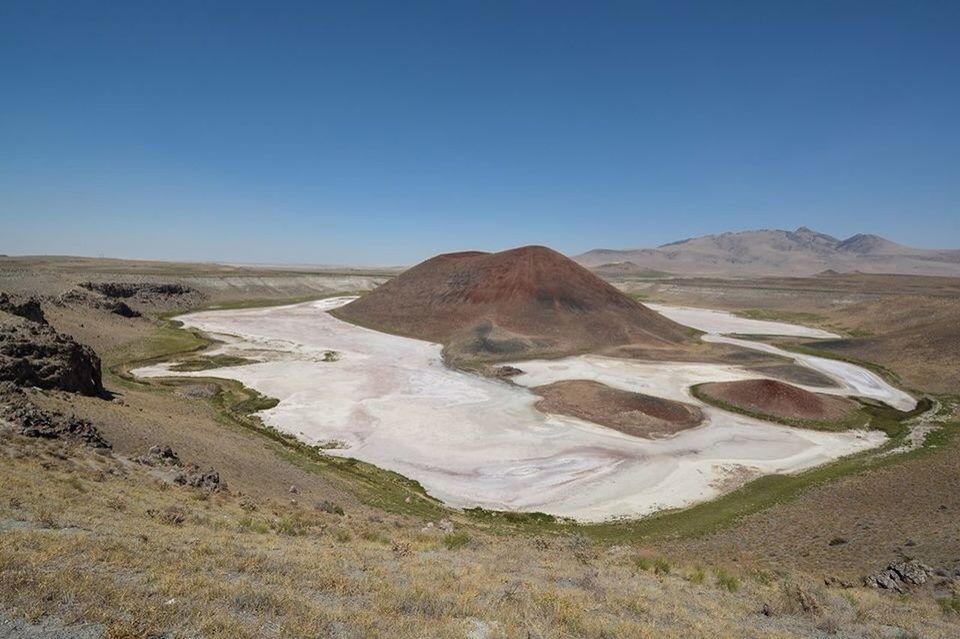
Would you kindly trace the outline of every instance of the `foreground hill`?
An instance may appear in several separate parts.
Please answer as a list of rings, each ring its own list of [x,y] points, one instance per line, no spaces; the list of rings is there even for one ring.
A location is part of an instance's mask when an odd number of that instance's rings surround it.
[[[702,236],[647,249],[617,250],[597,249],[578,255],[573,259],[586,266],[611,268],[615,265],[629,262],[638,275],[654,270],[687,275],[810,275],[823,271],[933,275],[960,275],[960,250],[937,250],[913,248],[895,243],[875,235],[858,234],[843,240],[802,227],[794,231],[778,230],[762,230]]]
[[[563,354],[627,344],[639,344],[652,347],[681,345],[692,341],[688,329],[665,318],[632,299],[565,256],[545,247],[531,246],[496,253],[468,252],[440,255],[415,266],[366,295],[334,312],[341,319],[387,332],[443,343],[447,356],[492,359],[549,354]]]

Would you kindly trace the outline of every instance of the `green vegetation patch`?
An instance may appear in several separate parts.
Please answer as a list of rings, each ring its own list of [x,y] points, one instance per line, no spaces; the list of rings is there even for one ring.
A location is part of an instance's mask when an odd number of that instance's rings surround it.
[[[196,358],[185,360],[170,366],[170,371],[183,372],[192,372],[220,368],[238,366],[254,363],[256,361],[247,358],[218,354],[220,355],[202,356]]]
[[[237,310],[292,305],[336,297],[360,295],[363,291],[352,291],[348,292],[340,292],[333,294],[318,294],[276,298],[258,298],[221,301],[210,304],[197,310],[203,311],[212,310]]]
[[[747,310],[735,311],[734,314],[740,317],[757,320],[782,322],[805,325],[822,325],[828,320],[824,317],[813,313],[805,312],[798,312],[769,309],[745,309]]]
[[[449,550],[455,550],[466,546],[470,543],[471,538],[467,533],[458,531],[449,533],[444,536],[443,541],[444,546]]]

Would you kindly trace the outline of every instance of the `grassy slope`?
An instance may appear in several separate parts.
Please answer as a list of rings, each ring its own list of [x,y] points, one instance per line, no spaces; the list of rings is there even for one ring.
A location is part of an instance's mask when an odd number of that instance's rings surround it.
[[[361,517],[327,512],[296,501],[255,501],[229,493],[208,495],[195,489],[158,485],[142,467],[60,444],[0,433],[0,523],[5,527],[0,552],[0,602],[12,616],[100,624],[106,637],[181,636],[239,639],[258,637],[413,637],[461,638],[480,627],[488,637],[586,637],[592,638],[757,636],[810,637],[825,623],[863,637],[893,627],[924,637],[949,637],[957,629],[930,598],[891,599],[861,588],[839,594],[798,575],[775,575],[676,563],[627,548],[613,553],[578,537],[550,541],[421,530],[422,523],[397,516]],[[797,588],[819,605],[816,612],[803,612]]]

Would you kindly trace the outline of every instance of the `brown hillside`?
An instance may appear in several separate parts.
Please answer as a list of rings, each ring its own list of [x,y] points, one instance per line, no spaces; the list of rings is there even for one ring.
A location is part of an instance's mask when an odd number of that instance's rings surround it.
[[[841,421],[851,416],[858,406],[854,401],[845,398],[810,392],[787,383],[770,379],[760,379],[729,382],[707,383],[698,387],[699,394],[703,397],[721,402],[749,412],[772,416],[783,419],[822,422]]]
[[[568,353],[633,343],[651,346],[673,346],[691,342],[689,330],[653,312],[561,254],[545,247],[531,246],[495,253],[469,252],[440,255],[415,266],[371,292],[334,312],[339,318],[376,329],[443,343],[447,357],[475,357],[485,359]]]
[[[632,436],[648,438],[666,437],[699,425],[703,419],[702,411],[693,405],[619,389],[592,380],[565,380],[531,389],[543,398],[535,406],[544,413],[568,415],[602,425]]]

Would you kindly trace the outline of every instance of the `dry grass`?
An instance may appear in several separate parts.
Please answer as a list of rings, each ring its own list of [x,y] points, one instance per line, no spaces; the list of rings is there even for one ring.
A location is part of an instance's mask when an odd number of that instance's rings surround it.
[[[0,435],[0,600],[9,612],[33,620],[52,614],[69,623],[83,621],[104,624],[108,637],[138,637],[161,632],[209,637],[594,637],[811,636],[823,628],[838,628],[853,636],[872,636],[885,623],[925,637],[955,636],[960,627],[929,597],[898,599],[856,589],[842,592],[804,586],[817,605],[799,604],[795,577],[781,576],[758,579],[724,570],[685,567],[684,562],[622,546],[601,546],[580,538],[537,539],[491,535],[481,531],[423,532],[422,522],[398,516],[337,514],[320,505],[294,499],[269,501],[233,494],[211,494],[158,483],[140,467],[111,456],[6,434]]]

